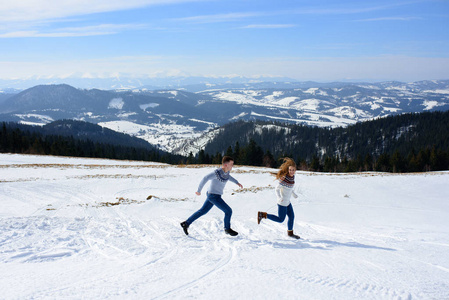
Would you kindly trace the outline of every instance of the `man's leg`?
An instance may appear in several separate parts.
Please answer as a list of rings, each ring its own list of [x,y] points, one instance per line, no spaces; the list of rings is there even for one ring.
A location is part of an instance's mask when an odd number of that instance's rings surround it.
[[[196,220],[205,214],[210,211],[210,210],[213,206],[213,203],[209,201],[209,195],[208,197],[205,201],[202,207],[188,218],[186,221],[187,225],[189,225],[193,223]]]
[[[221,195],[211,194],[208,198],[210,202],[212,202],[218,208],[223,211],[225,215],[224,220],[224,226],[225,230],[230,228],[231,227],[230,222],[232,214],[232,209],[225,202],[222,198]]]

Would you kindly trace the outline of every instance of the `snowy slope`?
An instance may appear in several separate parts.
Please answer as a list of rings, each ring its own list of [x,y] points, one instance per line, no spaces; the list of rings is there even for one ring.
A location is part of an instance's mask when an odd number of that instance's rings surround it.
[[[243,191],[229,182],[223,197],[233,209],[232,227],[240,233],[236,238],[223,234],[222,212],[215,208],[191,226],[189,236],[184,235],[179,224],[202,205],[205,196],[196,197],[194,192],[202,177],[216,166],[188,167],[139,162],[0,154],[0,282],[2,299],[294,299],[449,299],[449,173],[445,172],[421,174],[395,175],[378,173],[346,174],[323,174],[298,172],[296,177],[299,199],[292,200],[296,216],[294,229],[303,238],[298,241],[286,237],[286,225],[263,220],[258,226],[255,218],[258,210],[276,213],[273,169],[236,166],[232,173],[244,186]]]
[[[112,121],[110,122],[101,122],[97,124],[101,126],[118,132],[119,132],[131,135],[131,136],[140,138],[146,141],[160,149],[165,151],[188,156],[190,151],[196,154],[200,151],[199,147],[204,147],[208,140],[206,140],[199,146],[191,149],[184,141],[189,140],[191,144],[197,139],[206,139],[202,136],[208,137],[207,133],[205,134],[201,131],[197,131],[194,127],[186,125],[179,125],[175,123],[167,124],[155,123],[148,125],[139,124],[128,121]],[[179,147],[185,149],[189,148],[189,152],[178,151],[177,152],[173,150]],[[209,123],[210,129],[215,124]]]

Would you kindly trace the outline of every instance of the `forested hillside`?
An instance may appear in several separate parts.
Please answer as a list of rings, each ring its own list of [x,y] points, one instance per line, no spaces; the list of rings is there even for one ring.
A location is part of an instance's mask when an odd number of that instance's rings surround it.
[[[208,144],[200,155],[212,156],[218,152],[232,154],[237,157],[238,163],[256,165],[266,165],[275,166],[278,158],[284,156],[293,157],[303,168],[324,171],[348,171],[371,170],[403,172],[433,170],[444,170],[449,168],[449,112],[428,112],[430,113],[408,114],[388,117],[356,124],[345,128],[340,127],[332,129],[278,123],[258,122],[241,122],[231,123],[223,126],[218,135]]]
[[[183,162],[184,158],[182,156],[170,154],[157,149],[145,141],[122,133],[118,133],[94,124],[79,121],[69,120],[62,120],[53,122],[42,127],[38,126],[32,126],[14,123],[1,122],[0,137],[0,153],[18,153],[52,155],[102,158],[136,160],[175,163]]]

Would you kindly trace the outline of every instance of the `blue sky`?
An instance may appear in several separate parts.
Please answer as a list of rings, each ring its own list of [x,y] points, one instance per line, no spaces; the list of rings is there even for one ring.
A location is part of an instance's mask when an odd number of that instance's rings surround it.
[[[130,76],[135,77],[192,76],[281,76],[303,81],[365,80],[370,81],[392,80],[411,81],[430,79],[449,79],[449,0],[397,1],[359,1],[243,0],[98,0],[22,0],[18,1],[0,0],[0,78],[57,77],[79,76],[92,77]]]

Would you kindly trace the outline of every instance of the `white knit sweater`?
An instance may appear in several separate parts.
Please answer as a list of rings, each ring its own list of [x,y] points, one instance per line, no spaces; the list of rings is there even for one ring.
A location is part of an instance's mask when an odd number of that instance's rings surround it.
[[[275,190],[277,198],[277,203],[282,206],[287,206],[291,204],[290,199],[293,194],[294,199],[298,197],[294,191],[293,188],[294,186],[289,187],[281,184],[279,180]]]

